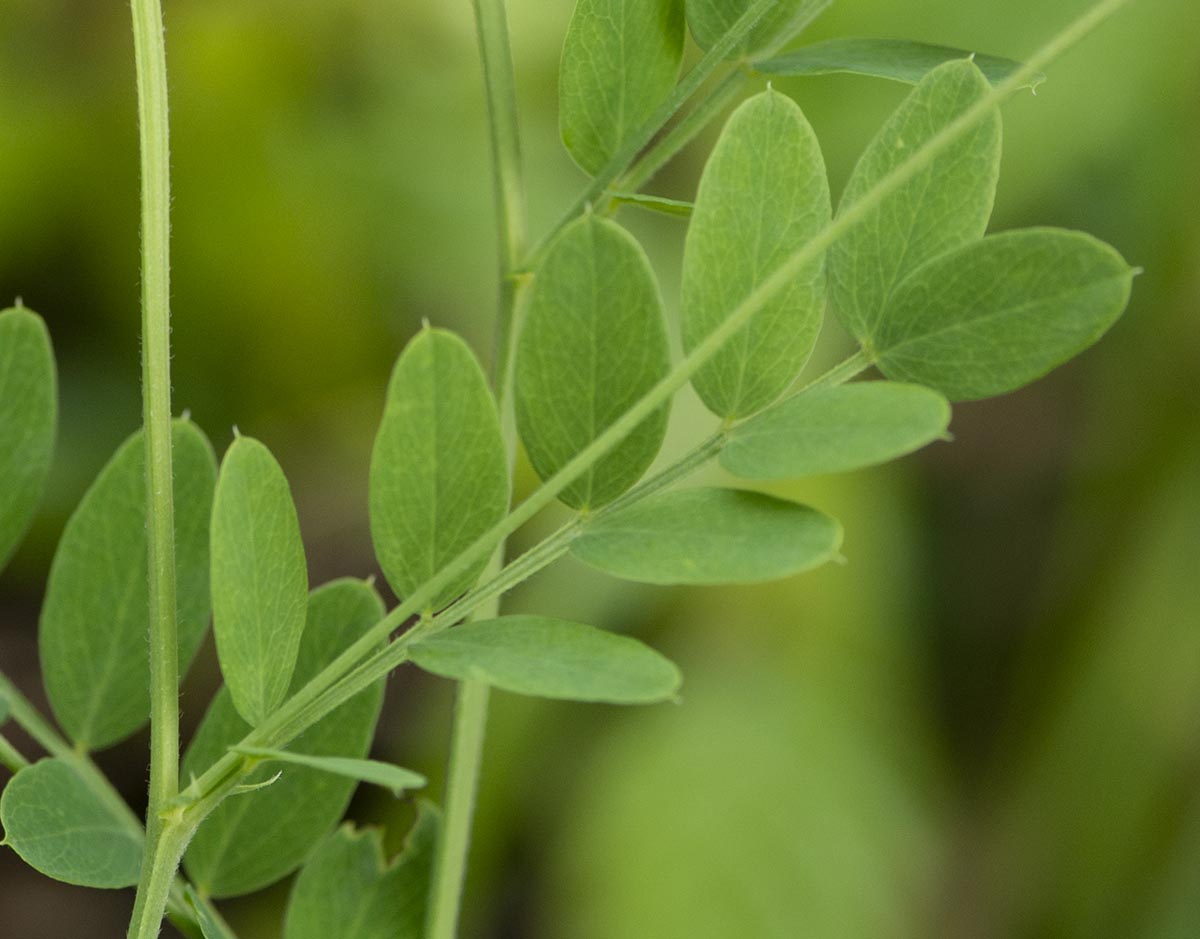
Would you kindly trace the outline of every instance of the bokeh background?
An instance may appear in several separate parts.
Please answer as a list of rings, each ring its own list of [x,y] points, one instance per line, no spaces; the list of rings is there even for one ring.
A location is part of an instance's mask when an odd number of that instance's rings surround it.
[[[1143,267],[1128,315],[1096,349],[1017,395],[955,408],[954,441],[885,468],[779,487],[843,519],[848,563],[762,589],[664,590],[618,584],[566,560],[516,593],[509,606],[561,614],[642,636],[678,660],[687,678],[682,705],[622,710],[495,696],[464,935],[486,939],[672,939],[686,937],[1188,937],[1200,935],[1200,165],[1200,27],[1191,0],[1141,0],[1050,71],[1047,84],[1007,105],[1005,166],[993,229],[1045,223],[1091,230]],[[314,580],[374,571],[366,515],[366,465],[389,366],[422,318],[463,332],[485,356],[491,340],[494,250],[481,85],[468,0],[167,0],[174,155],[174,396],[223,450],[235,424],[271,445],[293,481]],[[114,0],[0,0],[0,300],[18,296],[48,319],[60,362],[63,425],[50,490],[30,537],[0,580],[0,663],[37,700],[36,618],[54,542],[88,481],[139,420],[136,124],[127,4]],[[837,4],[809,34],[905,36],[1022,57],[1084,6],[1082,0],[932,0],[917,5],[866,0]],[[544,231],[584,182],[556,138],[556,71],[570,0],[510,0],[533,229]],[[0,934],[13,937],[120,936],[131,897],[45,882],[0,850]],[[779,83],[803,105],[821,136],[836,193],[868,138],[906,89],[866,78],[831,77]],[[430,774],[438,793],[449,726],[451,687],[405,670],[394,676],[376,754]],[[628,211],[623,217],[649,248],[673,309],[683,223]],[[286,885],[223,907],[245,939],[277,936]],[[144,799],[144,737],[99,757],[133,803]],[[350,814],[402,838],[412,807],[364,791]],[[689,198],[712,136],[677,159],[650,189]],[[209,647],[186,683],[185,725],[194,726],[218,678]],[[677,406],[667,450],[677,453],[712,424],[686,395]],[[845,338],[828,329],[817,358],[831,362],[846,352]]]

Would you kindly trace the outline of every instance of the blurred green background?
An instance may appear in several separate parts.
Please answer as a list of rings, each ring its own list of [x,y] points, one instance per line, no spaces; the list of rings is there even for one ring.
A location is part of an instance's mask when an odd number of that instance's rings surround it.
[[[762,589],[661,590],[614,583],[567,560],[521,589],[510,607],[558,613],[642,636],[681,662],[687,679],[682,705],[626,710],[495,697],[464,935],[486,939],[706,939],[710,937],[1188,937],[1200,935],[1200,167],[1200,24],[1190,0],[1142,0],[1049,71],[1049,82],[1007,106],[1005,167],[993,229],[1043,223],[1089,229],[1145,268],[1127,316],[1093,352],[1016,395],[955,408],[955,441],[886,468],[782,487],[845,521],[847,564]],[[271,445],[293,481],[314,580],[374,571],[365,513],[368,453],[391,361],[423,318],[463,332],[485,356],[491,340],[494,256],[485,123],[468,0],[167,0],[174,154],[174,396],[223,450],[235,424]],[[62,426],[54,478],[32,534],[0,581],[0,663],[39,701],[35,617],[54,542],[85,485],[139,419],[136,128],[127,4],[108,0],[0,0],[0,301],[18,296],[48,319],[61,366]],[[936,0],[920,4],[843,0],[809,34],[902,36],[1021,57],[1085,6],[1079,2]],[[556,71],[570,0],[510,0],[533,228],[544,231],[584,182],[556,138]],[[118,936],[132,896],[47,883],[0,851],[0,932],[10,937]],[[836,193],[861,149],[905,88],[859,77],[784,82],[821,134]],[[377,754],[441,779],[452,689],[404,670],[393,677]],[[673,304],[683,223],[629,212],[623,217],[649,249]],[[244,939],[276,936],[287,885],[225,906]],[[141,737],[99,757],[134,803],[143,799],[145,740]],[[364,792],[350,812],[358,821],[387,823],[397,845],[412,808]],[[704,143],[675,160],[650,189],[688,198],[703,162]],[[185,725],[194,726],[218,678],[209,648],[185,687]],[[667,448],[676,454],[712,423],[688,395],[678,403]],[[847,349],[831,328],[818,356],[831,362]]]

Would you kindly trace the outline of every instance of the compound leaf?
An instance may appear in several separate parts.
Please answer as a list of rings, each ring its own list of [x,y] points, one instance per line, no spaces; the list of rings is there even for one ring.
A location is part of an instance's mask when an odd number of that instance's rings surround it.
[[[518,425],[530,460],[542,479],[552,476],[634,404],[668,372],[669,359],[662,303],[650,264],[637,241],[616,223],[589,215],[569,225],[555,241],[536,276],[519,344],[515,372],[515,402]],[[668,409],[665,405],[563,491],[560,498],[574,508],[596,508],[616,498],[640,477],[656,456],[665,432]]]
[[[788,96],[769,90],[744,102],[729,120],[709,160],[701,180],[683,256],[682,325],[684,347],[690,352],[778,267],[830,223],[830,193],[818,139],[798,106]],[[823,254],[806,264],[787,289],[779,292],[694,376],[693,385],[708,407],[719,416],[733,418],[754,413],[782,394],[806,363],[820,329],[826,300],[825,258]]]
[[[684,0],[578,0],[565,37],[559,80],[559,113],[561,138],[573,158],[587,173],[596,174],[670,93],[676,81],[682,59],[685,34]]]
[[[136,731],[150,717],[148,646],[149,618],[144,437],[140,431],[128,438],[100,472],[67,523],[51,566],[39,627],[40,658],[48,698],[58,722],[81,748],[97,749],[112,745]],[[185,673],[203,638],[209,619],[209,519],[216,476],[216,458],[206,436],[190,421],[176,420],[172,427],[174,478],[176,584],[180,675]]]
[[[385,410],[375,441],[370,470],[370,512],[372,539],[382,568],[394,590],[402,597],[412,593],[504,516],[508,505],[509,487],[506,455],[495,405],[486,380],[471,350],[453,333],[427,328],[411,341],[396,363],[389,385]],[[487,562],[486,558],[431,600],[430,608],[439,608],[473,583]]]
[[[124,817],[90,788],[71,765],[58,758],[46,758],[17,772],[0,795],[0,816],[5,832],[5,843],[33,868],[58,881],[95,888],[125,888],[138,882],[141,865],[143,838],[133,817]]]
[[[870,212],[831,247],[828,258],[832,301],[842,324],[870,351],[892,292],[903,278],[921,263],[983,236],[992,209],[1000,165],[1001,123],[998,109],[991,109],[985,119],[947,148]],[[856,165],[837,210],[841,216],[923,144],[989,92],[988,81],[978,67],[966,59],[946,63],[931,71],[887,120]]]
[[[917,385],[872,381],[807,391],[792,397],[733,429],[720,455],[720,462],[727,471],[743,479],[776,480],[848,471],[883,463],[911,452],[944,435],[950,419],[949,403],[938,393]]]
[[[978,399],[1008,392],[1035,380],[1095,343],[1119,317],[1128,302],[1134,272],[1114,249],[1090,236],[1079,232],[1040,228],[993,235],[932,260],[903,281],[892,297],[875,340],[878,367],[891,378],[930,385],[952,400]]]
[[[511,616],[461,625],[417,642],[411,649],[411,660],[424,669],[447,678],[480,680],[507,691],[534,696],[616,704],[654,703],[674,697],[681,681],[677,668],[665,657],[636,640],[577,623],[537,616]]]
[[[57,419],[57,378],[50,339],[42,318],[23,308],[0,311],[0,565],[2,569],[26,531],[43,492],[53,452]]]
[[[232,748],[238,753],[268,761],[276,761],[306,767],[376,785],[389,789],[398,797],[405,790],[419,789],[425,786],[427,781],[425,777],[410,770],[380,761],[342,757],[308,755],[281,750],[240,746]]]
[[[190,879],[210,896],[225,897],[249,893],[277,881],[302,864],[313,847],[332,830],[345,811],[356,785],[354,780],[299,765],[269,787],[224,800],[201,825],[184,858]],[[307,617],[290,691],[299,689],[384,616],[384,606],[374,589],[360,580],[339,579],[317,589],[309,596]],[[289,744],[291,753],[363,759],[369,750],[382,703],[382,680],[346,702]],[[183,781],[201,774],[252,729],[235,710],[226,688],[216,695],[183,760]],[[274,774],[265,766],[246,778],[250,784],[262,782]]]
[[[218,477],[211,518],[213,619],[217,650],[222,672],[237,711],[252,725],[258,725],[282,702],[291,677],[305,622],[308,588],[305,555],[296,512],[284,472],[266,447],[256,439],[238,436],[225,454]]]
[[[843,533],[838,522],[814,509],[759,493],[717,488],[700,488],[662,493],[590,522],[571,546],[572,554],[592,567],[628,580],[658,584],[716,584],[764,582],[812,569],[836,557]]]
[[[379,829],[356,830],[352,825],[342,826],[320,846],[298,876],[290,896],[283,939],[327,939],[333,935],[345,939],[423,939],[426,909],[440,822],[439,814],[429,803],[419,802],[417,819],[401,855],[390,863],[386,861]]]
[[[782,39],[790,38],[828,6],[831,0],[777,0],[758,21],[747,38],[735,52],[740,55],[756,52],[772,45]],[[708,49],[717,43],[745,13],[755,5],[756,0],[687,0],[687,22],[694,39],[701,48]]]
[[[846,73],[863,75],[917,84],[930,72],[946,62],[971,58],[991,84],[999,85],[1021,68],[1021,63],[1006,58],[976,53],[947,46],[904,40],[875,38],[845,37],[810,44],[755,64],[756,71],[792,77]],[[1029,80],[1027,87],[1034,89],[1046,79],[1039,74]]]

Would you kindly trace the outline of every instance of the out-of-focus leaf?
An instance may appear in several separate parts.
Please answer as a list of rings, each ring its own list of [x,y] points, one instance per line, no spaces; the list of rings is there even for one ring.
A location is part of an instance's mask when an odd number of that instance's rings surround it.
[[[48,332],[40,317],[22,307],[0,311],[0,571],[27,529],[42,495],[53,452],[57,419],[57,382],[53,352]]]
[[[304,628],[308,586],[305,555],[296,512],[284,472],[266,447],[254,438],[238,437],[227,451],[221,466],[213,504],[211,530],[214,634],[222,673],[238,713],[251,724],[259,724],[282,702],[291,677]]]
[[[290,896],[283,939],[405,939],[423,939],[427,900],[441,818],[430,803],[420,802],[416,822],[401,855],[389,864],[384,855],[381,832],[376,829],[356,830],[348,824],[340,828],[320,846],[298,876]]]
[[[143,434],[139,431],[121,445],[86,493],[65,527],[50,572],[39,627],[39,650],[47,694],[56,718],[72,739],[84,749],[98,749],[116,743],[144,725],[150,714],[148,649],[149,617]],[[201,642],[209,619],[209,519],[216,475],[216,458],[205,435],[190,421],[176,420],[172,428],[174,475],[176,589],[178,610],[179,670],[184,675]]]
[[[142,841],[136,828],[96,795],[69,764],[58,758],[47,758],[21,770],[9,781],[0,797],[0,820],[4,825],[5,842],[32,867],[54,879],[68,883],[97,888],[122,888],[137,883],[141,867]]]
[[[923,262],[982,237],[991,214],[999,171],[1001,150],[1001,118],[996,108],[974,128],[942,151],[930,164],[892,193],[831,247],[828,257],[832,302],[841,322],[861,343],[870,344],[894,290],[904,277]],[[844,191],[837,213],[842,215],[921,146],[990,91],[988,81],[976,65],[963,59],[946,63],[928,73],[883,126],[860,158]]]
[[[851,73],[917,84],[931,71],[946,62],[970,58],[993,86],[1000,84],[1021,68],[1021,63],[1005,58],[939,45],[905,40],[847,37],[810,44],[754,64],[757,71],[791,77],[840,73]],[[1029,80],[1027,87],[1034,89],[1046,79],[1041,73]]]
[[[447,331],[426,329],[412,340],[397,362],[388,389],[387,402],[372,454],[370,477],[371,532],[376,552],[389,583],[401,597],[410,595],[504,516],[509,500],[507,461],[494,400],[474,355],[462,340]],[[439,608],[473,583],[487,562],[486,557],[431,601],[430,608]]]
[[[296,767],[265,789],[225,800],[201,825],[185,856],[185,866],[193,882],[209,895],[220,897],[242,895],[273,883],[301,865],[313,846],[330,832],[344,813],[355,787],[355,781],[310,768]],[[290,690],[296,691],[384,616],[384,605],[372,587],[360,581],[344,579],[320,587],[310,595],[307,618]],[[295,754],[334,755],[360,760],[368,754],[382,702],[383,686],[381,681],[340,706],[289,745]],[[183,780],[198,776],[252,729],[235,711],[227,689],[222,689],[213,701],[183,760]],[[274,774],[265,766],[248,777],[249,783],[263,782]]]
[[[744,479],[775,480],[848,471],[883,463],[909,453],[944,435],[950,419],[950,407],[943,396],[924,387],[891,382],[862,382],[830,388],[817,388],[798,394],[733,429],[719,459],[724,469]]]
[[[690,351],[718,327],[745,298],[830,222],[831,210],[829,187],[817,137],[798,106],[788,96],[769,90],[746,101],[730,118],[707,164],[700,183],[684,252],[681,312],[684,348]],[[825,254],[821,254],[799,271],[789,287],[772,297],[727,344],[696,373],[692,383],[708,407],[719,416],[733,418],[749,416],[775,399],[790,385],[807,360],[820,329],[826,302]]]
[[[588,173],[597,173],[672,91],[678,75],[685,38],[684,0],[578,0],[565,38],[559,80],[559,117],[562,140],[575,161]]]
[[[767,10],[751,31],[746,41],[736,50],[736,54],[749,54],[769,47],[781,39],[793,35],[830,5],[831,0],[776,0]],[[708,49],[718,42],[743,14],[753,7],[757,0],[687,0],[687,20],[692,35],[701,48]]]
[[[880,370],[893,379],[917,382],[937,389],[952,400],[978,399],[1008,392],[1035,380],[1095,343],[1118,318],[1128,304],[1134,272],[1114,249],[1086,234],[1049,229],[1032,229],[991,236],[928,262],[898,285],[871,340]]]
[[[543,697],[622,704],[651,703],[674,697],[682,679],[673,663],[637,640],[578,623],[533,616],[512,616],[464,624],[415,643],[411,650],[412,661],[423,669],[448,678],[483,681],[510,692]]]
[[[570,550],[580,560],[607,573],[629,580],[658,584],[720,584],[761,582],[777,579],[817,567],[835,558],[843,535],[838,521],[808,507],[759,493],[725,489],[698,488],[658,494],[588,523]]]
[[[613,423],[665,375],[670,365],[661,297],[649,263],[637,240],[616,224],[590,214],[567,227],[552,246],[535,279],[526,322],[520,337],[515,372],[515,401],[518,426],[530,460],[543,480],[554,474]],[[596,508],[616,498],[641,476],[657,454],[665,432],[668,409],[664,406],[567,488],[559,497],[574,508]]]
[[[398,766],[373,760],[311,755],[280,750],[240,746],[234,748],[235,752],[269,761],[277,761],[299,766],[306,767],[376,785],[389,789],[398,797],[405,790],[422,789],[428,780],[422,775]]]

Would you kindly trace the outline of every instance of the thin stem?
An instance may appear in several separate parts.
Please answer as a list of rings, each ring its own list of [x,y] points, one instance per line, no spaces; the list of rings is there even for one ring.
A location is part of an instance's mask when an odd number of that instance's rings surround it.
[[[178,713],[178,644],[177,640],[170,377],[169,267],[170,203],[168,95],[162,10],[159,0],[134,0],[131,5],[137,79],[142,179],[142,361],[150,627],[149,631],[150,695],[150,776],[147,818],[147,846],[129,936],[157,936],[184,840],[178,851],[165,839],[177,833],[162,826],[161,811],[178,790],[179,742]]]
[[[0,764],[14,774],[30,765],[29,761],[25,758],[7,738],[0,734]]]
[[[437,594],[548,505],[577,478],[614,447],[660,407],[779,291],[792,282],[796,272],[854,227],[894,191],[928,165],[936,156],[971,129],[989,110],[1018,91],[1026,81],[1125,5],[1130,0],[1103,0],[1053,38],[1006,81],[994,87],[966,111],[918,149],[886,177],[788,259],[734,309],[722,323],[633,406],[499,522],[459,554],[292,697],[242,741],[244,746],[280,746],[291,738],[278,736],[284,727],[293,735],[306,729],[320,714],[297,724],[295,718],[373,653],[377,644],[424,607]],[[241,758],[229,752],[200,777],[192,791],[203,798],[225,782]],[[347,699],[342,694],[330,706]]]
[[[571,207],[542,239],[534,246],[524,264],[525,270],[533,270],[558,232],[599,199],[668,122],[718,68],[722,66],[746,36],[777,0],[757,0],[733,25],[726,33],[681,80],[668,99],[663,102],[626,142],[590,182]]]

